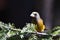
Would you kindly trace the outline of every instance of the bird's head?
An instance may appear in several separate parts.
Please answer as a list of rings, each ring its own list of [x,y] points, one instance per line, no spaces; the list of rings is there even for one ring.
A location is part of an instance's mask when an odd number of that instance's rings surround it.
[[[32,12],[30,16],[34,18],[39,16],[39,13],[37,12]]]

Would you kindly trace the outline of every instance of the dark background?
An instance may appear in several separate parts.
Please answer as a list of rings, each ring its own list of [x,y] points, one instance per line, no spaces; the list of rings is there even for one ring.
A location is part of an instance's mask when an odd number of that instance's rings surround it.
[[[14,23],[17,28],[20,27],[22,28],[26,23],[31,22],[31,18],[30,15],[32,11],[36,11],[40,13],[41,17],[44,19],[42,12],[42,11],[45,12],[41,9],[43,9],[44,2],[42,0],[38,1],[40,0],[8,0],[10,1],[6,0],[0,0],[0,21],[7,23],[10,23],[8,22],[13,23]],[[58,0],[54,0],[53,5],[53,19],[52,23],[53,25],[51,26],[55,26],[60,25],[60,1]],[[39,5],[39,6],[38,7],[38,5]]]

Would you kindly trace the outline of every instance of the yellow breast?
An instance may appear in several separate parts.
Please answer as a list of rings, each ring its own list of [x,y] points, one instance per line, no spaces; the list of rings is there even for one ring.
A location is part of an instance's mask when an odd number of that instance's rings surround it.
[[[43,20],[41,19],[37,21],[38,27],[36,27],[36,30],[39,32],[43,32],[45,28],[45,25],[43,24]]]

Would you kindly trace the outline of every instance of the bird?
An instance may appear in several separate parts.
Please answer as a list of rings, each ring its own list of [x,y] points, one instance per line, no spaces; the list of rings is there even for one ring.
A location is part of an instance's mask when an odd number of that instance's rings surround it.
[[[38,12],[32,12],[30,16],[34,18],[35,18],[37,25],[38,26],[34,28],[38,31],[36,32],[44,32],[45,28],[46,28],[43,22],[43,20],[40,16]]]

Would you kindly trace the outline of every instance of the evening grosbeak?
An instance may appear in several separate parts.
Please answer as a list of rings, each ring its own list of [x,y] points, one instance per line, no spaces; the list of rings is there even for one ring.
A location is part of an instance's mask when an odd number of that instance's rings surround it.
[[[35,27],[37,32],[44,32],[45,28],[45,24],[44,26],[43,21],[40,17],[39,13],[37,12],[32,12],[30,16],[34,18],[35,18],[35,19],[37,23],[37,27]]]

